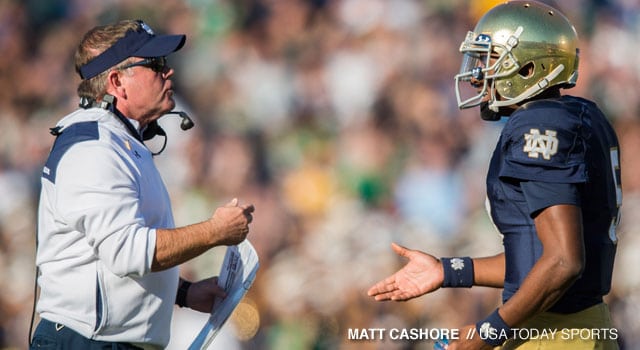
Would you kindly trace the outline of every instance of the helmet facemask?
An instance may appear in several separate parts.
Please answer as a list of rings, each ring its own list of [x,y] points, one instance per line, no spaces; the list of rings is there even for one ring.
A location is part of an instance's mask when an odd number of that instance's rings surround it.
[[[518,39],[523,30],[521,26],[511,35],[505,44],[495,43],[488,34],[479,34],[469,31],[459,50],[464,54],[459,74],[455,75],[456,89],[456,95],[459,108],[463,109],[477,106],[484,102],[488,102],[490,108],[497,101],[495,81],[509,77],[517,72],[522,67],[511,51],[518,43]],[[473,94],[469,91],[468,83],[477,91]],[[489,94],[489,101],[485,98]]]

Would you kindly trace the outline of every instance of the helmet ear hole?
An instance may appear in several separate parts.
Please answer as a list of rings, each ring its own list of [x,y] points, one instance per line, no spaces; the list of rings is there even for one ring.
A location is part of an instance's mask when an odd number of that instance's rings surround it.
[[[518,72],[518,73],[521,77],[525,79],[529,78],[533,75],[535,70],[535,66],[533,62],[529,62],[523,66]]]

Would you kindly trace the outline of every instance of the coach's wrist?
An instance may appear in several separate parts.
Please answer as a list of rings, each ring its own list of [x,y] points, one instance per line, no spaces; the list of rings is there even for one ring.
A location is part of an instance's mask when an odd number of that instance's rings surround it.
[[[474,280],[474,271],[473,260],[469,257],[456,257],[452,258],[440,258],[442,264],[444,276],[442,286],[444,288],[469,288],[473,286]]]
[[[179,306],[179,307],[183,307],[187,306],[187,297],[188,291],[192,283],[188,281],[184,280],[181,279],[178,289],[176,297],[175,304]]]
[[[219,219],[214,215],[204,222],[206,226],[205,230],[208,237],[207,243],[210,248],[222,245],[224,238],[224,234],[222,226]]]

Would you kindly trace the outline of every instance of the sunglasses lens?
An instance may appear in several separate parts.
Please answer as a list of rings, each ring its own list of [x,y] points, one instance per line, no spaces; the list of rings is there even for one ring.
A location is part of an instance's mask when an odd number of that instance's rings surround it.
[[[164,73],[167,68],[167,62],[166,57],[156,57],[152,58],[148,58],[142,61],[135,62],[124,66],[119,69],[127,69],[133,67],[139,66],[146,67],[156,72],[160,73]]]
[[[152,59],[151,66],[152,69],[157,72],[164,72],[165,69],[167,65],[166,57],[157,57]]]

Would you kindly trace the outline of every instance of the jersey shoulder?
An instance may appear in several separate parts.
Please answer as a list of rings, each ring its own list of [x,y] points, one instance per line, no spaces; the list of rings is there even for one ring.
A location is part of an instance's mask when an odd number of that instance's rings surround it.
[[[583,120],[580,113],[581,107],[574,103],[569,103],[564,99],[549,99],[529,102],[513,113],[507,122],[502,132],[501,144],[504,160],[500,174],[504,176],[527,180],[562,183],[580,183],[586,181],[585,151]]]
[[[43,169],[43,172],[42,176],[55,184],[55,182],[58,164],[66,152],[73,146],[78,143],[86,141],[99,140],[99,132],[98,123],[95,121],[88,121],[73,124],[58,135]]]

